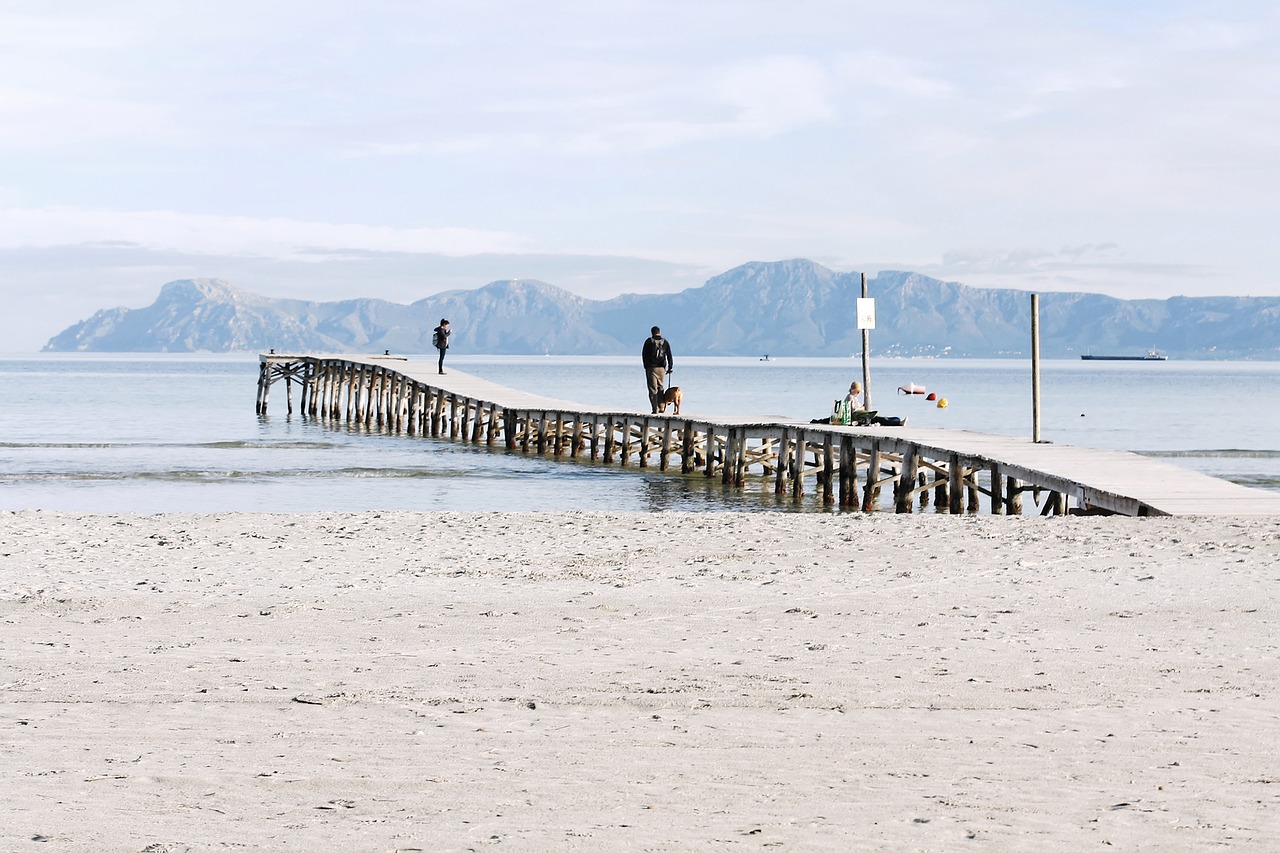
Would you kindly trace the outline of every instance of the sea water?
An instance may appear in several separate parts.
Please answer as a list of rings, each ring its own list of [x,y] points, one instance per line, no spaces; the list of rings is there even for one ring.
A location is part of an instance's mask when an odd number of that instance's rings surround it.
[[[287,411],[283,386],[273,386],[268,415],[254,414],[258,364],[256,355],[40,355],[0,357],[5,403],[0,408],[0,508],[106,512],[396,510],[813,510],[814,497],[801,504],[772,495],[771,483],[756,482],[741,490],[723,488],[717,479],[554,459],[327,422]],[[1134,451],[1246,485],[1280,491],[1279,362],[1086,362],[1046,361],[1041,366],[1041,437],[1059,443]],[[908,417],[909,425],[1031,437],[1033,426],[1031,366],[1027,361],[871,359],[871,405],[882,414]],[[680,358],[671,379],[684,390],[684,414],[768,420],[824,418],[854,379],[863,380],[861,359]],[[637,358],[449,356],[448,366],[495,382],[604,410],[647,410],[644,376]],[[923,386],[939,400],[897,391],[908,383]]]

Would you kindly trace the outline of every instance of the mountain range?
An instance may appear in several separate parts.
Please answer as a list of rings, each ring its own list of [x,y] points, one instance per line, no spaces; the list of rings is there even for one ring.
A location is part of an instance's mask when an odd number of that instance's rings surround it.
[[[847,356],[861,352],[861,333],[856,326],[855,304],[861,293],[860,273],[837,273],[809,260],[747,263],[710,279],[703,285],[672,294],[627,294],[606,300],[586,299],[550,284],[529,280],[496,281],[475,289],[440,292],[407,305],[368,298],[323,302],[263,297],[217,279],[191,279],[166,283],[150,307],[106,309],[50,338],[45,351],[182,352],[429,352],[432,330],[442,317],[450,319],[454,353],[513,354],[636,354],[651,325],[661,325],[677,356]],[[1177,359],[1280,358],[1280,297],[1178,297],[1127,301],[1099,294],[1059,292],[1040,294],[1041,354],[1049,359],[1085,353],[1140,355],[1154,348]],[[876,302],[876,327],[870,334],[872,355],[915,357],[1015,357],[1030,351],[1030,299],[1027,291],[970,287],[909,272],[887,271],[868,279],[868,293]]]

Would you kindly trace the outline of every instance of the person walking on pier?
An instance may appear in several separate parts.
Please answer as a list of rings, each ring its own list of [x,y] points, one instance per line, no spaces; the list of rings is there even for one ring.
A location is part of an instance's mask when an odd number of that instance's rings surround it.
[[[446,352],[449,347],[449,338],[451,333],[449,321],[442,318],[439,325],[433,331],[433,345],[439,351],[438,368],[438,373],[442,375],[446,372],[443,369],[443,364]]]
[[[659,327],[655,326],[651,328],[651,336],[645,340],[642,350],[643,365],[646,373],[648,392],[652,413],[658,413],[662,404],[666,374],[673,371],[673,358],[668,341],[662,337]]]

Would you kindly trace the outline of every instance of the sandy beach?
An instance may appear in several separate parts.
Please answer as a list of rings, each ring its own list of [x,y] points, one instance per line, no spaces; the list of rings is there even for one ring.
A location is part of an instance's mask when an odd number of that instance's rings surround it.
[[[931,515],[334,513],[111,516],[27,511],[0,515],[0,802],[0,848],[8,851],[409,850],[1280,850],[1280,520],[952,517]]]

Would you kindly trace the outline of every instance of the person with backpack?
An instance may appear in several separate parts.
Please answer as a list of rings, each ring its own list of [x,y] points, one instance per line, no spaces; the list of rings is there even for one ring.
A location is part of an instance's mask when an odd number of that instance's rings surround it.
[[[442,318],[439,325],[433,331],[433,346],[439,351],[438,368],[438,372],[442,375],[446,373],[443,369],[443,364],[446,352],[449,347],[449,338],[451,333],[449,321]]]
[[[669,342],[662,337],[659,327],[655,326],[651,328],[651,336],[645,340],[642,350],[643,365],[646,373],[647,384],[652,413],[659,413],[663,399],[666,374],[673,371],[673,360]]]

